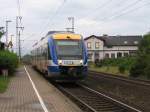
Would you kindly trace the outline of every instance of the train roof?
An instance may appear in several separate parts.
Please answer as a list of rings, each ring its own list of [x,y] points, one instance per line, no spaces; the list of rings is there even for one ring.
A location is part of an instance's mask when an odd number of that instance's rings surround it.
[[[46,36],[47,37],[50,35],[54,35],[52,36],[53,38],[54,39],[81,39],[81,35],[73,33],[72,31],[49,31]]]
[[[54,34],[53,37],[53,39],[59,40],[60,38],[60,40],[63,39],[68,39],[66,40],[70,39],[79,40],[82,38],[81,35],[77,34],[67,33],[57,33],[59,34]]]
[[[51,35],[57,33],[74,33],[71,31],[49,31],[46,36],[49,35]]]
[[[49,31],[45,37],[42,37],[39,41],[34,44],[33,43],[33,47],[37,47],[38,46],[44,42],[48,41],[47,40],[48,37],[49,39],[50,35],[53,35],[52,37],[54,38],[52,39],[72,39],[79,40],[83,37],[79,34],[76,34],[70,31]]]

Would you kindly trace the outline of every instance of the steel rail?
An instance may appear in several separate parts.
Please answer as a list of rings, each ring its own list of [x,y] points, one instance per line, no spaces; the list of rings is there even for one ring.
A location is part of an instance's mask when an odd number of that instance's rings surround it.
[[[77,89],[78,92],[81,91],[81,93],[76,94],[76,92],[74,93],[72,92],[77,91],[73,89],[75,88],[69,88],[69,91],[68,89],[67,91],[68,88],[66,88],[61,85],[57,86],[60,90],[64,92],[68,95],[69,95],[74,99],[79,102],[81,103],[79,104],[85,105],[83,106],[87,108],[91,111],[94,112],[98,112],[99,108],[101,109],[99,110],[103,110],[108,109],[112,107],[113,109],[116,108],[117,112],[119,109],[119,112],[120,112],[120,110],[124,112],[128,111],[131,112],[142,112],[142,111],[137,109],[122,102],[108,96],[102,93],[96,91],[84,85],[78,84],[76,84],[80,87],[78,88]],[[87,91],[85,93],[88,92],[90,92],[90,94],[87,94],[88,95],[90,95],[90,97],[90,98],[89,98],[87,103],[86,99],[83,98],[87,98],[89,97],[89,96],[86,96],[83,91],[83,90]],[[89,104],[93,104],[95,103],[100,106],[98,106],[98,109],[94,108],[93,107],[95,106]],[[95,98],[91,97],[92,96],[100,96],[98,97],[97,97],[95,102],[93,102],[95,100],[93,100]],[[96,102],[99,102],[99,99],[97,98],[101,97],[100,100],[102,100],[100,104],[97,104]],[[83,94],[84,95],[83,96],[79,96],[81,95]],[[92,100],[90,99],[92,98],[93,98]],[[81,90],[78,90],[79,89]],[[71,91],[72,90],[74,91]]]
[[[132,83],[145,86],[150,86],[150,81],[145,80],[141,80],[137,79],[129,78],[121,76],[117,76],[107,73],[97,72],[93,71],[89,71],[89,76],[95,77],[98,78],[102,77],[107,78],[115,79],[123,81],[130,83]]]
[[[70,92],[65,89],[61,87],[58,87],[62,89],[61,90],[63,89],[63,91],[70,95],[71,95],[71,97],[75,98],[75,99],[84,105],[93,112],[98,112],[96,110],[83,101],[81,100]]]
[[[84,85],[79,84],[80,86],[91,91],[104,97],[110,100],[112,100],[112,101],[117,103],[123,106],[135,111],[136,112],[142,112],[142,111],[135,108],[124,103],[115,99],[108,96],[104,94],[94,90]]]

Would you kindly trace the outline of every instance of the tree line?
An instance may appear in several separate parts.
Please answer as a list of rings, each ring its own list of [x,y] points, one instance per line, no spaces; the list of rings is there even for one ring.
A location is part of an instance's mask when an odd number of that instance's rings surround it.
[[[12,52],[8,51],[10,50],[5,49],[5,43],[4,43],[0,41],[0,71],[0,75],[3,74],[4,69],[6,71],[7,69],[8,73],[9,74],[13,74],[13,73],[17,67],[18,65],[18,58],[16,54]],[[0,39],[1,41],[2,36],[5,34],[1,29],[0,31]]]

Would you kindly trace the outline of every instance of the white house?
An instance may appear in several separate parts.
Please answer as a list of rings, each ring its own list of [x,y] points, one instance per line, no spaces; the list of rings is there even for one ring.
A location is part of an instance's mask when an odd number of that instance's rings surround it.
[[[133,55],[137,52],[138,48],[138,45],[142,38],[143,37],[139,35],[135,36],[109,36],[107,35],[99,36],[92,35],[84,39],[85,40],[85,44],[87,48],[88,52],[89,61],[93,61],[97,59],[101,60],[105,58],[115,58],[122,57],[126,56]]]

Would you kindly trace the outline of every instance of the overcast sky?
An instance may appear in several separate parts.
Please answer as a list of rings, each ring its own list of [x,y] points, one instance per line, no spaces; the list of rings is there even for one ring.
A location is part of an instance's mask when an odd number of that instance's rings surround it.
[[[109,35],[140,35],[144,34],[150,30],[150,0],[19,0],[20,4],[20,13],[18,11],[18,0],[0,0],[0,26],[5,26],[5,20],[13,20],[9,25],[9,35],[14,34],[14,50],[15,48],[15,32],[16,32],[15,28],[16,16],[20,14],[22,17],[22,26],[25,28],[21,36],[22,42],[23,54],[29,52],[33,44],[37,40],[44,36],[50,30],[65,30],[65,28],[70,27],[72,23],[68,19],[68,17],[75,17],[75,32],[81,34],[85,37],[89,36],[93,34],[98,35],[108,34]],[[3,42],[5,38],[3,37]]]

